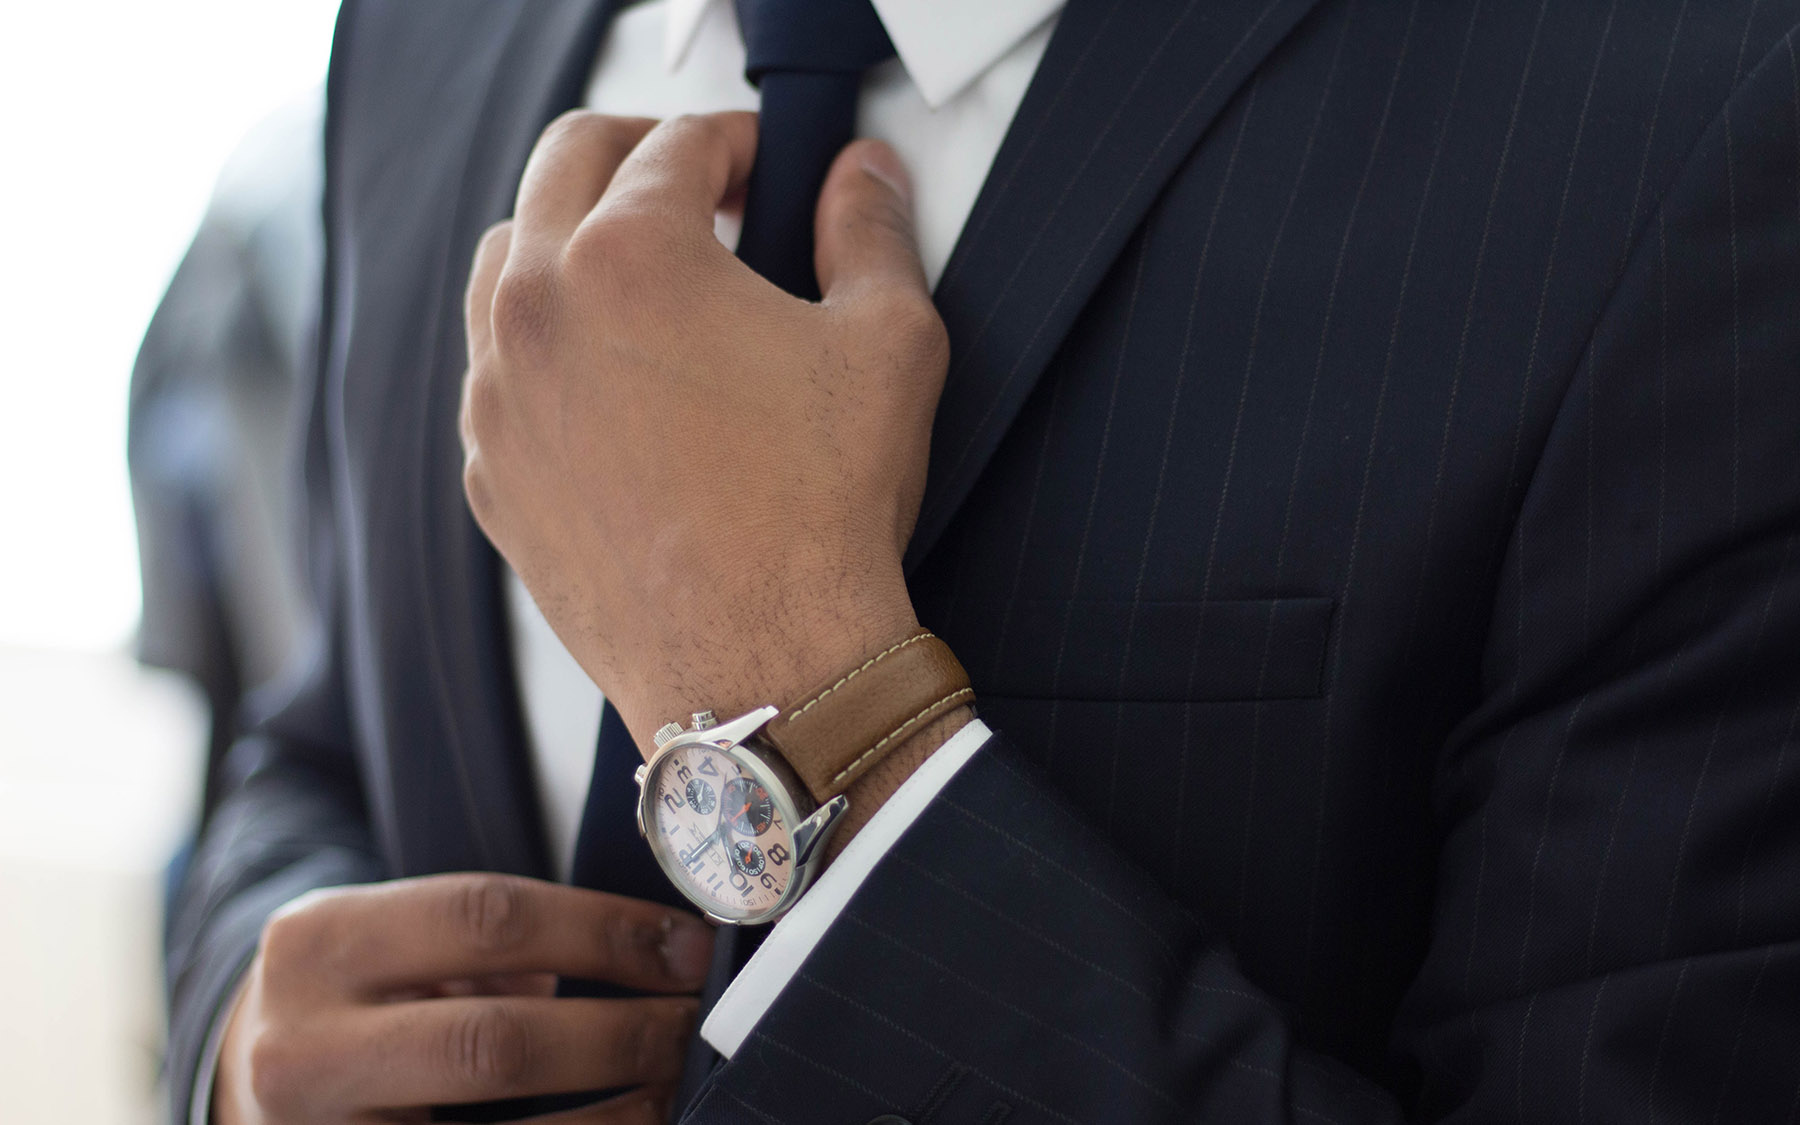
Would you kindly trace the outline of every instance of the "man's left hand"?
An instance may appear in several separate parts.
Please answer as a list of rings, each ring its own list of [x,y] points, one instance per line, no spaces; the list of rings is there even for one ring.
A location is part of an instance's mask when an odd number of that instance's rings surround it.
[[[754,154],[755,116],[733,113],[652,122],[576,112],[557,119],[538,142],[522,180],[514,218],[489,230],[477,251],[465,305],[470,357],[462,408],[466,492],[478,522],[521,577],[565,645],[618,709],[642,748],[657,725],[703,707],[725,714],[791,699],[917,624],[900,566],[923,494],[931,423],[945,375],[949,348],[916,252],[906,176],[893,152],[876,141],[853,142],[834,163],[817,204],[815,265],[824,299],[816,304],[793,297],[752,272],[713,236],[714,213],[741,193]]]

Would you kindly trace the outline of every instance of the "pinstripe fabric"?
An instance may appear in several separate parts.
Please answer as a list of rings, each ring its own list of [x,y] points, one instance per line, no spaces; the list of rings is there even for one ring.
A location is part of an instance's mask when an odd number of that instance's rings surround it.
[[[963,654],[1008,745],[960,781],[891,859],[720,1083],[742,1102],[779,1116],[825,1091],[827,1121],[913,1108],[951,1063],[968,1068],[940,1119],[976,1121],[989,1104],[1011,1105],[1015,1120],[1786,1120],[1800,1083],[1800,791],[1792,726],[1800,693],[1800,550],[1788,551],[1800,514],[1800,336],[1780,319],[1800,288],[1791,12],[1772,7],[1323,4],[1268,58],[1170,182],[1066,339],[918,579],[923,616]],[[1310,660],[1326,669],[1316,697],[1209,685]],[[1283,608],[1305,596],[1330,598],[1331,632],[1310,643]],[[878,1100],[830,1073],[895,1075]],[[1185,701],[1158,688],[1171,665],[1190,670]],[[1145,630],[1175,612],[1183,629]]]
[[[900,1112],[918,1124],[1183,1121],[1788,1121],[1800,1119],[1800,240],[1800,75],[1792,0],[1152,2],[1076,0],[1065,14],[938,292],[955,354],[910,573],[920,616],[959,652],[1002,739],[975,759],[893,851],[689,1117],[693,1121],[856,1122]],[[483,78],[501,87],[453,96],[415,76],[472,51],[470,29],[352,4],[334,88],[334,416],[315,430],[339,541],[331,571],[354,625],[324,688],[269,729],[259,781],[227,803],[227,824],[258,816],[270,843],[209,835],[188,925],[212,959],[241,948],[269,857],[350,847],[309,820],[284,837],[280,817],[317,775],[346,781],[369,806],[387,871],[478,865],[536,872],[531,814],[499,748],[455,751],[492,794],[468,808],[446,748],[421,736],[457,720],[403,659],[417,569],[466,549],[428,530],[422,557],[395,546],[393,487],[454,488],[455,465],[395,466],[393,434],[447,434],[456,370],[415,358],[433,297],[406,297],[410,277],[457,292],[399,215],[465,179],[450,261],[509,200],[526,120],[554,111],[558,87],[524,62],[586,56],[523,18]],[[467,547],[474,616],[435,585],[424,596],[443,628],[498,637],[489,558]],[[445,681],[507,691],[452,654]],[[449,160],[394,163],[396,136]],[[398,44],[422,41],[422,61],[397,69]],[[175,1016],[208,1011],[206,982]]]

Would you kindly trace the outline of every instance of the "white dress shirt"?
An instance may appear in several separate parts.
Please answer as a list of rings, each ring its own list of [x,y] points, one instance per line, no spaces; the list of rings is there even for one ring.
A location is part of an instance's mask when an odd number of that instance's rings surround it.
[[[1060,0],[873,0],[899,56],[867,74],[859,102],[857,132],[892,144],[912,174],[919,245],[928,281],[935,286],[1047,43]],[[650,117],[757,107],[758,94],[742,77],[745,53],[729,0],[649,0],[617,15],[586,87],[586,105],[601,112]],[[602,697],[549,627],[520,581],[508,570],[506,588],[517,673],[525,708],[537,790],[559,878],[567,878],[594,760]],[[796,908],[780,922],[707,1020],[701,1034],[729,1058],[885,850],[986,738],[988,729],[975,722],[939,751],[870,822]],[[728,245],[736,242],[735,222],[721,216],[717,232]]]

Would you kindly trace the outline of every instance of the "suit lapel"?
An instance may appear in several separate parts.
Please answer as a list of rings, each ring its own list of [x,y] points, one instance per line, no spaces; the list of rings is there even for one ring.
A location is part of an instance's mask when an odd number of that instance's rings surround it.
[[[419,482],[421,600],[429,644],[424,652],[440,706],[449,713],[444,745],[458,774],[478,852],[488,868],[544,876],[550,871],[536,797],[531,785],[523,722],[509,656],[511,650],[497,555],[468,512],[461,485],[462,457],[456,417],[466,349],[461,301],[474,246],[484,228],[512,213],[516,187],[531,148],[545,124],[559,112],[578,105],[604,29],[619,0],[568,0],[534,9],[519,8],[504,48],[493,55],[487,97],[472,135],[466,132],[468,158],[443,235],[449,253],[442,269],[425,384],[415,389],[423,455]]]
[[[936,300],[950,332],[953,359],[935,425],[927,492],[907,558],[909,573],[929,553],[967,495],[1073,322],[1158,193],[1243,82],[1317,0],[1073,0],[1065,10],[938,286]]]

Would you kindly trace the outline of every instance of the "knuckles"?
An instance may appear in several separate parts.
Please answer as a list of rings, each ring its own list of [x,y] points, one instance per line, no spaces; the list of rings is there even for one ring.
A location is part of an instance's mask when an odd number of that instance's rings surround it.
[[[556,253],[508,260],[495,281],[490,312],[492,358],[475,368],[494,367],[497,373],[529,373],[531,386],[566,374],[566,361],[581,348],[583,339],[629,332],[634,319],[627,311],[656,303],[659,295],[678,288],[667,283],[669,272],[692,261],[692,246],[667,221],[652,200],[625,200],[585,219]]]
[[[562,253],[572,280],[582,295],[584,307],[604,314],[607,310],[642,301],[660,288],[662,278],[677,259],[680,242],[653,200],[627,197],[616,200],[582,223],[571,236]]]
[[[481,875],[465,879],[451,899],[451,923],[465,944],[478,955],[490,957],[513,953],[528,941],[534,929],[531,906],[522,883],[513,877]]]
[[[478,370],[473,370],[466,376],[459,422],[465,453],[462,471],[462,485],[469,509],[480,525],[492,535],[499,510],[489,470],[487,455],[503,447],[501,420],[504,416],[500,392],[492,375]]]
[[[496,282],[491,313],[494,348],[498,354],[529,364],[540,361],[549,355],[555,342],[559,297],[559,283],[553,263],[508,261]]]
[[[505,396],[498,374],[482,367],[470,370],[464,381],[461,426],[465,443],[474,449],[495,446],[501,437],[502,422],[506,414]]]
[[[647,927],[622,913],[609,913],[601,923],[601,937],[611,963],[620,970],[648,976],[659,976],[663,974],[662,964],[656,952],[656,944],[661,932]]]
[[[510,245],[513,224],[513,220],[506,219],[489,226],[483,233],[477,243],[474,259],[475,266],[471,274],[478,272],[481,267],[498,255],[504,261],[504,252]]]
[[[339,893],[332,890],[315,890],[302,895],[275,914],[265,923],[260,939],[259,954],[260,970],[266,982],[278,986],[292,975],[312,972],[321,958],[330,953],[333,939],[330,906]]]
[[[246,1052],[247,1084],[253,1099],[269,1121],[312,1120],[316,1112],[321,1079],[331,1068],[322,1061],[329,1052],[323,1044],[312,1042],[298,1032],[266,1029],[258,1034]]]
[[[538,144],[542,147],[564,147],[593,148],[601,150],[612,164],[617,164],[634,146],[642,130],[641,126],[627,120],[586,109],[567,110],[551,121],[540,136]]]
[[[580,277],[588,291],[606,286],[616,277],[621,277],[630,269],[626,262],[636,252],[633,242],[636,232],[630,218],[620,215],[614,207],[606,215],[591,216],[574,231],[564,249],[563,256],[572,274]]]
[[[931,369],[940,371],[947,366],[950,353],[950,342],[947,327],[929,300],[914,300],[905,303],[901,309],[893,313],[896,332],[909,353]]]
[[[302,1056],[279,1036],[266,1033],[258,1036],[248,1051],[248,1084],[256,1105],[277,1114],[298,1109],[299,1094],[307,1084],[301,1072]]]
[[[457,1085],[474,1090],[501,1092],[517,1088],[527,1076],[533,1054],[529,1022],[511,1005],[495,1003],[474,1007],[451,1023],[445,1044],[445,1064],[450,1078]]]
[[[470,456],[465,460],[462,477],[465,497],[471,513],[482,528],[491,536],[495,534],[494,521],[498,513],[497,500],[490,485],[485,466],[479,456]]]
[[[629,1014],[620,1020],[606,1044],[618,1073],[639,1079],[666,1072],[669,1060],[662,1057],[663,1043],[673,1043],[670,1035],[658,1035],[658,1020],[653,1007],[639,1004],[628,1009]]]
[[[901,358],[908,368],[941,378],[949,362],[950,344],[947,328],[929,299],[909,292],[889,290],[872,297],[872,317],[875,329],[864,338],[882,342],[885,353]]]

